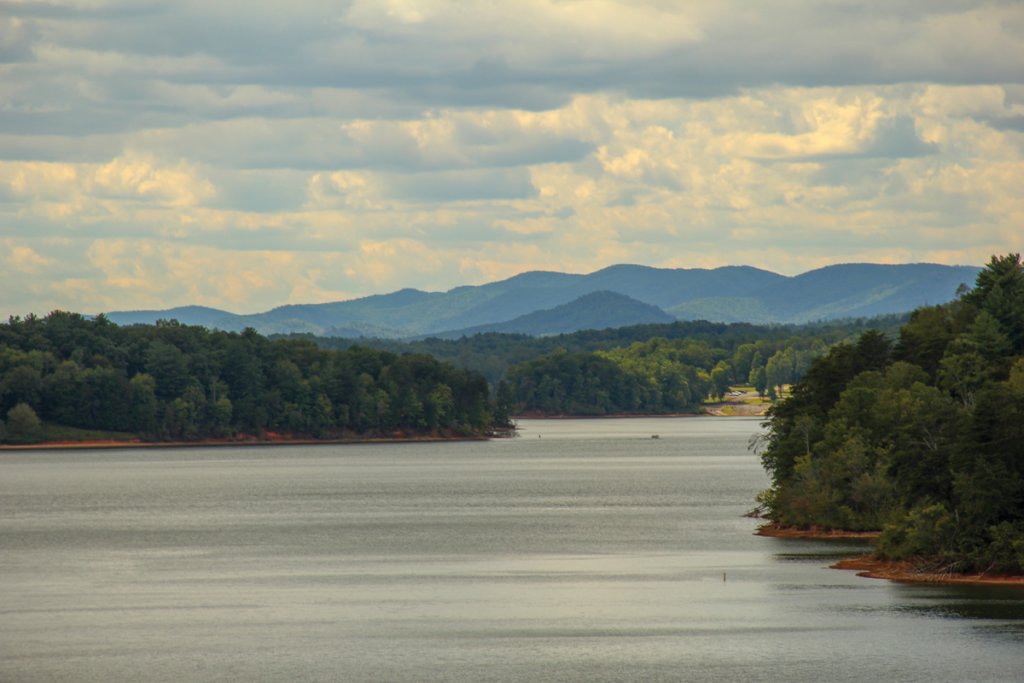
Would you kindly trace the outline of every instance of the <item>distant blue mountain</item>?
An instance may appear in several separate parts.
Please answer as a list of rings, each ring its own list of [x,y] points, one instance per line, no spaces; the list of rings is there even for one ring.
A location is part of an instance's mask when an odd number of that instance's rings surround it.
[[[152,324],[159,320],[177,320],[183,323],[221,329],[227,329],[238,315],[222,310],[200,306],[186,306],[160,310],[141,310],[114,312],[107,315],[108,319],[119,325],[146,324]]]
[[[477,326],[433,335],[448,338],[455,338],[484,333],[512,333],[541,336],[573,332],[584,329],[602,329],[643,324],[670,323],[677,320],[659,308],[639,301],[623,294],[603,290],[583,295],[571,302],[549,309],[529,313],[505,322]]]
[[[446,292],[426,292],[410,289],[339,302],[282,306],[263,313],[244,315],[195,306],[156,311],[110,312],[108,318],[118,324],[151,323],[160,318],[221,329],[237,331],[249,326],[265,334],[299,332],[331,336],[370,336],[390,338],[460,335],[470,330],[494,331],[501,327],[533,335],[626,325],[628,316],[664,313],[681,320],[703,319],[715,322],[792,323],[905,312],[922,305],[944,303],[954,298],[959,284],[972,284],[980,268],[974,266],[846,264],[830,266],[790,277],[746,266],[731,266],[713,269],[663,269],[624,264],[609,267],[586,275],[536,271],[478,286],[460,286]],[[604,309],[592,299],[580,298],[600,292],[618,294],[633,301],[604,299]],[[657,309],[642,314],[636,303]],[[573,302],[578,302],[567,310],[558,308]]]

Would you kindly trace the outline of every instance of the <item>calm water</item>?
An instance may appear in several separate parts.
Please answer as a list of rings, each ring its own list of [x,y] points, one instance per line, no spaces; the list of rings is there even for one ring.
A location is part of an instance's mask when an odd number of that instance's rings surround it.
[[[588,421],[523,421],[521,438],[482,443],[3,453],[0,463],[0,681],[788,681],[1019,681],[1024,679],[1024,590],[903,586],[826,568],[834,558],[858,550],[854,545],[753,537],[755,522],[742,516],[767,480],[745,446],[757,420],[685,418]]]

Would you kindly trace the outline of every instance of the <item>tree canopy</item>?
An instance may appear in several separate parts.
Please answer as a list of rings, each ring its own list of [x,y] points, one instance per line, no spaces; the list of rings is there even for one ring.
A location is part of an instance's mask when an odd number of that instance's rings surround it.
[[[917,309],[893,343],[878,332],[865,332],[856,344],[840,344],[813,364],[789,397],[771,409],[767,442],[761,457],[773,485],[761,496],[769,517],[778,524],[882,531],[876,551],[886,559],[925,558],[946,570],[1024,573],[1024,275],[1019,254],[993,257],[972,288],[947,305]]]
[[[31,315],[0,325],[0,416],[7,418],[1,439],[21,441],[45,438],[46,430],[33,422],[33,417],[43,424],[134,433],[153,440],[184,440],[274,432],[315,437],[355,435],[427,434],[479,434],[490,427],[496,416],[486,380],[478,373],[458,368],[422,354],[400,355],[358,346],[339,351],[321,349],[307,339],[269,340],[248,329],[241,333],[215,332],[166,320],[151,326],[118,327],[100,316],[92,320],[75,313],[56,311],[41,319]]]
[[[704,321],[682,321],[660,324],[645,324],[544,336],[490,332],[470,335],[455,339],[428,338],[406,341],[372,338],[317,337],[310,335],[290,335],[276,338],[301,338],[313,341],[323,348],[342,349],[358,345],[399,353],[424,353],[465,368],[480,371],[493,385],[503,378],[511,367],[563,349],[569,353],[609,351],[658,338],[673,341],[704,342],[730,356],[741,346],[748,346],[747,354],[737,371],[746,381],[755,345],[762,355],[756,365],[762,368],[777,350],[797,344],[796,340],[815,339],[825,346],[853,338],[867,329],[878,329],[895,334],[906,319],[906,315],[886,315],[877,317],[822,322],[803,325],[755,325],[747,323],[715,323]],[[780,363],[777,368],[783,375],[792,364]]]

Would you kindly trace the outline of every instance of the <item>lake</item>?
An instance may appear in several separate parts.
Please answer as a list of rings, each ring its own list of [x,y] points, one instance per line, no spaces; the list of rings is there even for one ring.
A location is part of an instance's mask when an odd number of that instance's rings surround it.
[[[837,558],[863,550],[858,544],[754,537],[756,521],[743,516],[768,480],[746,445],[760,422],[741,418],[651,418],[592,420],[522,420],[520,437],[486,442],[17,452],[0,452],[0,681],[857,681],[1021,681],[1024,670],[1024,591],[1019,588],[913,586],[868,579],[827,567]]]

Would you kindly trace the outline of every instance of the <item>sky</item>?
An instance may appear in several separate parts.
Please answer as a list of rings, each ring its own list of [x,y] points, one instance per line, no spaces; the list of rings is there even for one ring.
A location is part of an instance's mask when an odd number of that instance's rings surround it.
[[[0,0],[0,315],[44,314],[55,309],[89,313],[198,304],[246,314],[289,303],[336,301],[409,287],[432,291],[499,280],[530,269],[585,273],[619,262],[688,269],[745,264],[789,275],[842,262],[984,264],[990,256],[1024,249],[1024,3],[942,0],[816,1],[661,0],[288,0]]]

